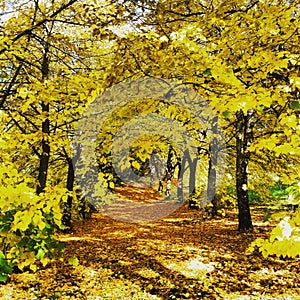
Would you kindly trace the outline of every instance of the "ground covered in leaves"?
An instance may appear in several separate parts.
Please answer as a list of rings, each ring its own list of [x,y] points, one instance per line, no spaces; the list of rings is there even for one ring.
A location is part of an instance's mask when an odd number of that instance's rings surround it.
[[[256,207],[253,211],[255,229],[253,233],[241,234],[237,232],[236,212],[231,212],[225,217],[215,219],[203,218],[203,213],[196,210],[189,210],[185,205],[175,212],[162,220],[140,224],[128,223],[114,220],[99,213],[92,214],[91,219],[76,222],[72,233],[59,236],[66,246],[64,261],[56,261],[35,273],[27,272],[12,275],[10,281],[5,285],[0,286],[0,299],[165,299],[300,299],[300,259],[263,258],[259,253],[250,254],[245,252],[249,244],[257,237],[266,237],[271,229],[263,222],[264,212]]]

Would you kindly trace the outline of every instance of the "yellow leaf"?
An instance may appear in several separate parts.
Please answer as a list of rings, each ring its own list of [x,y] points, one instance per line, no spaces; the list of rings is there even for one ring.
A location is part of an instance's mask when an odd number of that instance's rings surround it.
[[[78,267],[79,262],[78,258],[74,256],[73,256],[69,258],[68,261],[69,264],[76,267],[77,265]]]
[[[109,183],[109,187],[112,189],[115,187],[114,182],[110,181]]]
[[[137,169],[138,171],[140,168],[140,164],[138,162],[134,161],[132,161],[132,163],[131,163],[133,168]]]
[[[44,267],[50,262],[50,259],[49,258],[44,256],[44,257],[40,259],[41,262]]]

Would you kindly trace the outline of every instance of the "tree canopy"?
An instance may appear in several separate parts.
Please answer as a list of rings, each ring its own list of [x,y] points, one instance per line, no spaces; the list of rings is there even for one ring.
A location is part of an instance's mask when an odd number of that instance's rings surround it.
[[[32,1],[0,1],[0,146],[0,281],[5,282],[14,268],[36,270],[39,261],[45,266],[64,249],[55,237],[58,231],[71,231],[75,220],[88,216],[93,209],[100,209],[96,204],[109,205],[119,188],[130,188],[131,179],[147,176],[150,187],[159,190],[162,199],[168,200],[170,196],[182,204],[186,199],[190,207],[210,208],[213,216],[223,214],[225,205],[237,206],[239,232],[247,232],[253,230],[250,203],[256,194],[268,207],[274,204],[291,205],[293,209],[299,206],[300,102],[299,4],[294,1],[219,1],[203,0],[191,1],[107,0],[85,1],[74,0]],[[265,255],[299,256],[299,209],[292,213],[282,212],[275,217],[279,224],[272,232],[268,241],[261,239],[252,243],[249,249],[254,252],[257,248]],[[279,184],[283,185],[281,198],[271,190]],[[101,128],[91,126],[91,115],[101,124]],[[95,160],[86,159],[93,152]],[[95,190],[91,186],[100,183]]]

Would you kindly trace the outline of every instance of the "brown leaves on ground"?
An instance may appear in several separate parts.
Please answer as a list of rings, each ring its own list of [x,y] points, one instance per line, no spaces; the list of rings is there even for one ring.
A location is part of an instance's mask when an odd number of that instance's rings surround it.
[[[185,205],[166,218],[153,222],[138,224],[117,221],[98,213],[93,214],[91,219],[75,222],[73,233],[59,236],[66,245],[64,262],[55,262],[34,274],[26,273],[13,275],[10,282],[0,288],[1,299],[250,299],[300,299],[299,259],[262,258],[260,254],[245,254],[247,247],[255,238],[267,236],[270,229],[262,221],[264,215],[262,211],[257,209],[253,211],[255,230],[251,233],[240,234],[237,230],[236,212],[231,212],[225,218],[205,219],[200,211],[190,210]],[[79,264],[70,265],[67,258],[78,257]]]

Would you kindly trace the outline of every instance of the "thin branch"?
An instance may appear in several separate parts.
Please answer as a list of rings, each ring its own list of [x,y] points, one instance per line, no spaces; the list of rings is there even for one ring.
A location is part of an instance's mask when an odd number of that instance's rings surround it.
[[[49,21],[49,19],[51,19],[55,17],[70,6],[79,0],[70,0],[69,2],[64,5],[63,5],[56,11],[49,16],[49,17],[42,20],[38,22],[33,26],[32,27],[25,30],[24,30],[12,39],[12,42],[15,42],[24,36],[29,35],[37,28],[43,25]],[[0,55],[8,50],[6,47],[0,50]]]

